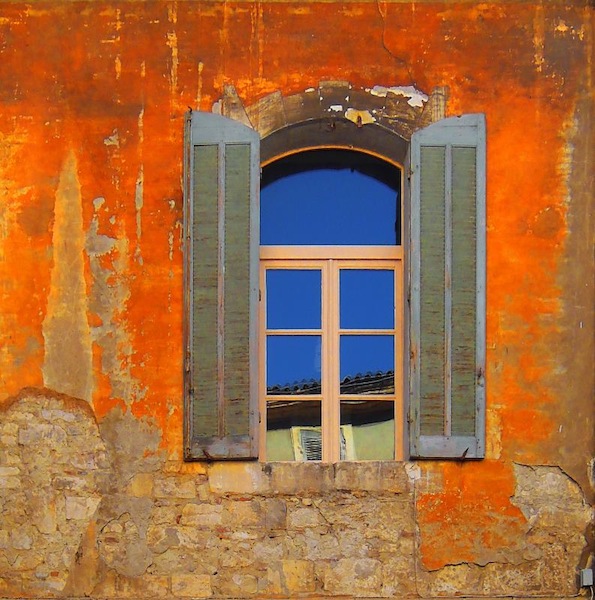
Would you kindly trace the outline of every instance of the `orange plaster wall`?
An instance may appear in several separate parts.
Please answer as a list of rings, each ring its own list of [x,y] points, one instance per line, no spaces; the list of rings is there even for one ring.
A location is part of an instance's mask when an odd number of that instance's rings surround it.
[[[209,111],[227,83],[234,84],[246,107],[276,89],[289,96],[328,79],[349,81],[354,87],[413,85],[427,93],[440,84],[450,86],[448,113],[486,112],[488,130],[488,461],[471,465],[436,464],[420,468],[444,481],[441,491],[420,494],[418,506],[425,566],[432,569],[454,561],[480,560],[483,549],[512,545],[524,530],[526,520],[510,500],[514,487],[513,461],[557,465],[572,442],[564,428],[576,414],[589,414],[589,399],[566,398],[570,354],[568,300],[575,291],[563,288],[573,205],[588,203],[588,195],[572,195],[568,183],[580,158],[572,154],[576,123],[590,136],[590,121],[576,109],[591,93],[593,9],[557,3],[251,2],[97,2],[4,3],[0,20],[0,398],[9,397],[25,386],[43,386],[44,330],[55,244],[68,241],[53,239],[54,203],[59,177],[69,151],[76,155],[85,230],[116,240],[111,250],[92,260],[86,255],[84,273],[88,302],[87,320],[92,341],[93,380],[92,403],[99,421],[116,407],[152,424],[161,431],[161,448],[174,460],[180,459],[182,443],[182,328],[181,181],[183,117],[188,106]],[[585,470],[576,479],[586,481],[586,462],[593,448],[593,433],[582,431],[576,460]],[[477,528],[481,535],[473,541],[456,536],[461,526]],[[106,296],[101,297],[95,268],[105,275]]]

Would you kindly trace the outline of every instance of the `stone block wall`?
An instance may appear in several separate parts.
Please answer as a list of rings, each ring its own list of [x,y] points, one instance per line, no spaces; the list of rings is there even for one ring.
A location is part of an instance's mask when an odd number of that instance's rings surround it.
[[[499,507],[482,525],[457,528],[456,535],[471,539],[475,554],[459,564],[430,564],[422,555],[427,544],[445,545],[449,553],[449,529],[458,515],[441,509],[443,482],[429,464],[382,462],[333,464],[247,463],[191,465],[169,460],[157,450],[155,432],[124,413],[99,427],[87,403],[45,390],[28,389],[2,406],[0,468],[0,593],[2,597],[89,596],[95,597],[260,598],[329,596],[362,598],[483,596],[570,597],[575,593],[575,570],[587,543],[583,534],[593,515],[577,485],[557,467],[515,465],[513,494],[507,507]],[[477,515],[465,517],[471,525]]]

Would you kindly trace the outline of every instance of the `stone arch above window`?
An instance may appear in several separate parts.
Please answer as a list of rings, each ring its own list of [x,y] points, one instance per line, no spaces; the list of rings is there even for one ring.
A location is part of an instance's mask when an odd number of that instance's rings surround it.
[[[222,98],[213,106],[213,111],[240,122],[257,131],[262,139],[261,160],[264,165],[276,157],[310,147],[321,147],[328,146],[352,148],[355,140],[358,149],[381,155],[403,165],[409,143],[413,132],[445,117],[448,92],[447,87],[436,87],[429,95],[410,86],[376,86],[364,89],[356,88],[344,81],[323,81],[315,88],[310,88],[301,93],[284,96],[277,90],[245,108],[233,85],[226,86]]]

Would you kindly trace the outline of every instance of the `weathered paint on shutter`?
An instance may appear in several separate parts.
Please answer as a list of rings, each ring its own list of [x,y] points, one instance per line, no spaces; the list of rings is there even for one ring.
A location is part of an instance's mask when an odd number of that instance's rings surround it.
[[[411,350],[409,367],[410,443],[411,456],[419,458],[480,458],[484,457],[485,437],[485,120],[483,115],[466,115],[440,121],[414,134],[411,147],[410,254],[410,304],[409,341]]]
[[[188,115],[186,135],[185,177],[185,335],[186,343],[185,380],[185,458],[196,460],[257,458],[258,407],[257,394],[257,366],[258,236],[259,138],[257,132],[239,123],[215,114],[194,112]]]

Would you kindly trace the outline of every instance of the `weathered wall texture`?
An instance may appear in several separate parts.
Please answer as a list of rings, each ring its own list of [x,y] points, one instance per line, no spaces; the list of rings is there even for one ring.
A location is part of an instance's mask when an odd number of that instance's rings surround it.
[[[576,573],[592,556],[595,434],[593,416],[593,7],[586,2],[519,2],[510,2],[94,2],[4,2],[0,10],[0,596],[195,597],[351,596],[360,597],[569,597],[577,594]],[[472,463],[422,462],[324,465],[190,464],[182,463],[182,118],[188,106],[208,111],[231,83],[247,108],[271,94],[295,95],[326,80],[348,80],[355,89],[412,84],[424,93],[448,85],[447,114],[485,111],[488,125],[488,286],[487,459]]]

